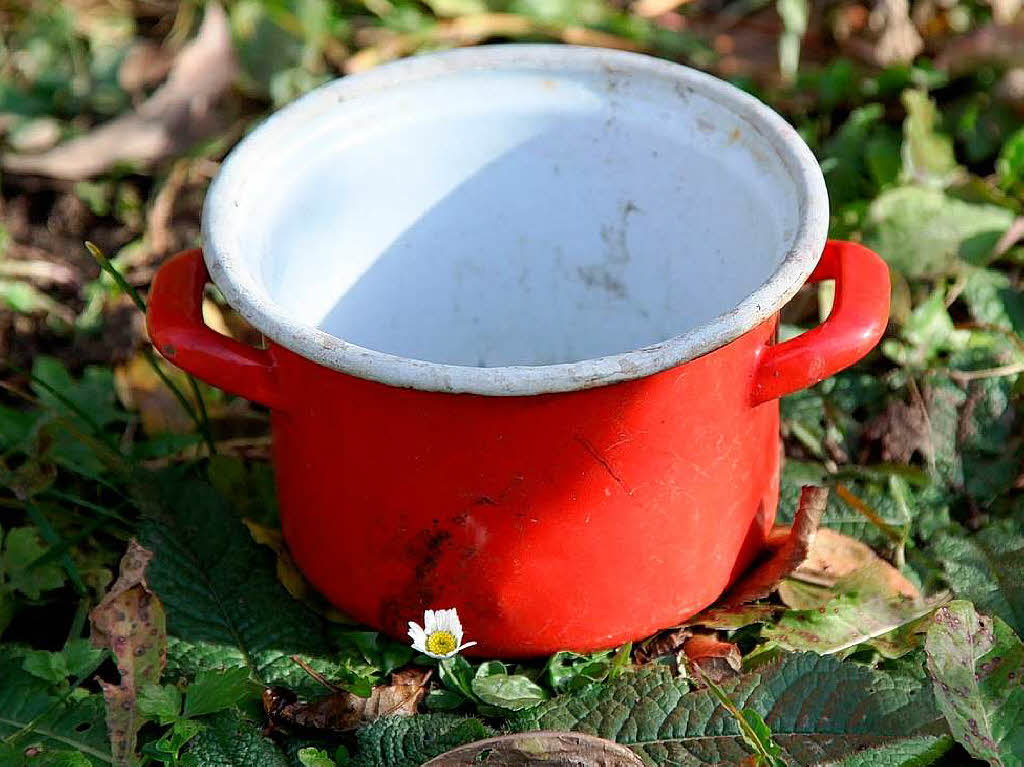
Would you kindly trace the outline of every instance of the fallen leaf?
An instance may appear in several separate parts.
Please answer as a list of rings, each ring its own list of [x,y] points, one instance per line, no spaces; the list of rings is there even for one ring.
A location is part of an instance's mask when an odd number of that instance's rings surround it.
[[[259,544],[266,545],[276,553],[276,571],[278,579],[291,595],[297,599],[304,599],[309,593],[309,587],[304,577],[299,570],[285,544],[281,531],[265,526],[247,518],[242,520],[248,529],[254,541]]]
[[[227,17],[222,7],[215,3],[209,3],[197,36],[180,52],[165,83],[135,110],[100,126],[84,135],[39,154],[5,154],[0,160],[0,165],[9,172],[40,175],[69,180],[80,180],[104,173],[119,163],[151,164],[178,153],[219,127],[212,108],[228,89],[236,76],[237,64]]]
[[[693,635],[692,630],[686,627],[677,627],[662,631],[636,646],[634,650],[634,661],[639,664],[648,663],[655,659],[670,656],[675,656],[677,652],[681,650],[685,641]]]
[[[828,490],[820,487],[804,486],[791,530],[765,559],[753,568],[720,599],[716,606],[733,606],[755,601],[767,597],[776,589],[781,580],[800,566],[806,558],[826,506]]]
[[[945,594],[929,600],[895,591],[887,571],[888,564],[880,560],[842,577],[827,591],[828,601],[802,609],[791,609],[782,613],[775,622],[765,626],[761,634],[778,646],[791,651],[809,651],[824,655],[842,652],[904,628],[909,624],[932,612],[937,606],[949,598]],[[898,642],[894,637],[882,648],[899,656],[913,648],[914,632],[902,634]]]
[[[924,43],[911,19],[908,0],[880,0],[870,17],[869,25],[880,32],[872,50],[874,63],[884,67],[892,65],[909,63],[924,49]]]
[[[788,580],[779,585],[779,595],[783,602],[789,606],[805,609],[819,605],[807,605],[800,595],[807,595],[807,590],[799,591],[799,584],[808,584],[825,589],[826,596],[839,580],[865,568],[871,567],[892,595],[901,595],[911,599],[917,599],[921,596],[919,590],[894,567],[882,559],[868,546],[860,541],[827,528],[821,528],[817,532],[804,562],[791,573]]]
[[[505,735],[469,743],[447,752],[425,763],[422,767],[470,767],[481,764],[499,765],[503,767],[571,767],[642,767],[645,762],[627,747],[594,735],[572,732],[539,731],[520,734]]]
[[[742,663],[741,655],[738,647],[733,643],[722,641],[715,632],[702,632],[695,634],[684,642],[683,651],[692,663],[696,665],[702,673],[717,683],[740,672]]]
[[[263,695],[263,706],[271,725],[339,733],[351,732],[383,716],[410,716],[416,713],[420,702],[426,694],[426,684],[433,671],[429,669],[411,668],[393,673],[389,684],[375,686],[369,697],[364,698],[346,691],[339,691],[320,699],[307,702],[299,701],[295,695],[285,688],[275,687],[265,688]]]
[[[883,461],[908,464],[915,453],[919,453],[928,460],[933,460],[933,449],[931,443],[931,430],[927,413],[921,403],[908,403],[898,400],[892,400],[884,411],[867,423],[861,437],[868,442],[879,442],[881,449],[881,457]]]
[[[113,650],[121,680],[118,685],[100,681],[106,707],[113,763],[117,767],[134,765],[137,758],[135,752],[138,731],[144,721],[136,707],[138,692],[143,685],[158,683],[166,662],[167,637],[163,605],[146,583],[145,571],[154,554],[132,539],[120,565],[120,575],[104,598],[89,614],[92,646]]]
[[[175,57],[173,51],[152,41],[144,40],[135,43],[128,49],[118,69],[118,83],[122,89],[130,93],[135,93],[157,84],[167,76],[173,65]]]
[[[146,435],[153,436],[166,433],[183,434],[193,431],[196,425],[171,390],[157,374],[147,359],[140,353],[114,370],[114,384],[118,398],[126,409],[137,411]],[[157,363],[187,397],[191,395],[185,376],[181,371],[157,360]]]
[[[936,611],[925,645],[928,672],[933,681],[935,698],[955,738],[974,757],[1002,767],[1019,767],[1024,764],[1024,652],[1024,644],[1002,620],[978,614],[970,602],[957,600]]]
[[[998,63],[1002,67],[1024,66],[1024,18],[1019,18],[1014,24],[1004,25],[992,23],[981,26],[969,33],[945,44],[942,51],[936,58],[936,66],[955,75],[972,70],[986,63]]]
[[[720,607],[714,606],[703,611],[687,621],[686,626],[702,626],[724,630],[733,630],[757,623],[764,623],[773,619],[784,608],[780,606],[768,604],[750,604],[727,607]]]

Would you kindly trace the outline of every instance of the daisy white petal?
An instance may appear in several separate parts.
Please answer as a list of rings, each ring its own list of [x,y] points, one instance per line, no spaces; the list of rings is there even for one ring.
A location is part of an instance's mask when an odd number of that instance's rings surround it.
[[[465,649],[478,644],[475,640],[461,645],[452,653],[453,655]]]
[[[420,652],[425,652],[427,636],[423,628],[414,622],[410,622],[408,634],[412,639],[412,648]]]
[[[424,630],[428,635],[436,630],[437,630],[437,615],[435,611],[431,610],[425,610],[424,615]]]

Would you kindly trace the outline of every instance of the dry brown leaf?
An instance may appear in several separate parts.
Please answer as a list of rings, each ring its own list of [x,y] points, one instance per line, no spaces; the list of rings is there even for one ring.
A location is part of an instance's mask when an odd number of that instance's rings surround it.
[[[369,698],[363,698],[346,691],[339,691],[323,698],[308,702],[300,701],[289,690],[277,687],[267,688],[263,694],[263,706],[271,725],[341,733],[350,732],[382,716],[415,714],[420,702],[426,694],[426,684],[433,671],[429,669],[411,668],[393,673],[389,684],[374,687]]]
[[[692,0],[638,0],[632,4],[631,10],[633,14],[646,18],[655,18],[672,11],[681,6],[690,2]]]
[[[866,568],[877,568],[878,579],[886,583],[893,596],[904,596],[916,601],[922,598],[919,590],[893,566],[881,558],[866,544],[827,528],[821,528],[815,537],[806,559],[790,576],[790,581],[779,584],[779,594],[784,603],[796,609],[812,609],[829,600],[832,596],[830,589],[842,578]]]
[[[260,524],[246,517],[243,521],[249,531],[251,536],[256,543],[266,545],[276,553],[276,571],[278,579],[290,594],[297,599],[304,599],[309,594],[309,586],[299,570],[285,544],[281,531]]]
[[[983,64],[994,63],[1009,67],[1017,67],[1024,66],[1024,17],[1020,17],[1011,25],[987,24],[947,44],[936,58],[936,66],[953,74],[960,74],[974,69]]]
[[[138,411],[145,434],[152,436],[163,433],[184,434],[194,430],[194,423],[173,393],[154,371],[148,360],[139,353],[124,365],[117,366],[114,373],[115,387],[118,397],[126,409]],[[162,369],[178,384],[181,391],[190,393],[181,372],[165,365]]]
[[[690,661],[698,667],[700,672],[717,682],[740,673],[742,662],[740,650],[735,644],[723,641],[719,638],[717,632],[700,632],[687,639],[683,647],[683,651]]]
[[[422,767],[470,767],[483,764],[504,767],[623,767],[642,767],[645,763],[626,746],[589,734],[570,732],[540,731],[500,736],[466,744],[426,762]]]
[[[798,568],[807,556],[826,506],[828,489],[804,485],[792,528],[777,545],[778,537],[769,540],[768,544],[770,553],[750,570],[716,603],[715,607],[725,607],[739,605],[765,598],[774,591],[782,579]]]
[[[137,693],[143,685],[158,683],[166,663],[167,638],[163,606],[146,582],[145,570],[154,554],[132,539],[120,565],[120,575],[104,598],[89,614],[92,644],[96,647],[108,648],[114,652],[121,683],[116,685],[100,681],[105,703],[113,764],[118,767],[135,764],[137,733],[144,720],[136,711]]]
[[[152,41],[145,40],[134,43],[126,53],[118,70],[118,83],[122,89],[130,93],[135,93],[157,84],[167,76],[174,63],[175,57],[173,51]]]
[[[680,650],[685,642],[692,634],[692,630],[686,627],[677,627],[662,631],[636,646],[633,653],[634,661],[639,664],[647,663],[655,659],[667,656],[674,656]]]
[[[865,440],[879,442],[881,447],[881,457],[883,461],[908,464],[915,453],[919,453],[927,460],[932,460],[933,450],[930,425],[928,415],[922,403],[909,403],[893,400],[883,412],[871,420],[865,427],[863,434]]]
[[[80,180],[101,174],[121,162],[147,165],[175,155],[220,127],[212,108],[235,80],[237,64],[227,17],[221,5],[210,3],[196,37],[181,50],[165,83],[135,110],[100,126],[85,135],[67,142],[41,154],[5,154],[0,161],[4,169],[16,173],[33,174],[68,180]]]
[[[887,66],[911,62],[924,48],[924,42],[910,17],[909,0],[880,0],[870,15],[869,25],[879,34],[872,50],[874,62],[881,66]]]

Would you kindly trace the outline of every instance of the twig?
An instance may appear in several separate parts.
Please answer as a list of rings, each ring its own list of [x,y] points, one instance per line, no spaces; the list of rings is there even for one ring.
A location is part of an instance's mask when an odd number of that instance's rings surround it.
[[[886,522],[872,509],[865,503],[854,495],[841,483],[837,483],[835,487],[837,495],[852,508],[860,513],[881,530],[884,535],[894,544],[898,546],[904,542],[904,534],[894,528]]]
[[[344,689],[331,682],[320,673],[315,670],[305,661],[299,655],[291,655],[290,658],[294,662],[307,674],[321,685],[335,693],[342,692]]]
[[[948,371],[949,377],[958,383],[964,383],[976,380],[1014,375],[1024,373],[1024,362],[1019,362],[998,367],[971,371],[952,370]]]

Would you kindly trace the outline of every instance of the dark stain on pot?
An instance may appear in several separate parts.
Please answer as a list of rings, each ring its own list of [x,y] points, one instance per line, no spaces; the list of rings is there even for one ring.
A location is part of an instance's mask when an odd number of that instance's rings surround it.
[[[434,572],[450,544],[452,536],[450,531],[437,528],[440,520],[433,520],[432,529],[422,530],[406,543],[401,554],[404,559],[415,563],[412,576],[395,595],[382,601],[379,612],[380,622],[386,626],[393,626],[396,633],[400,633],[408,620],[420,620],[425,609],[435,608]]]

